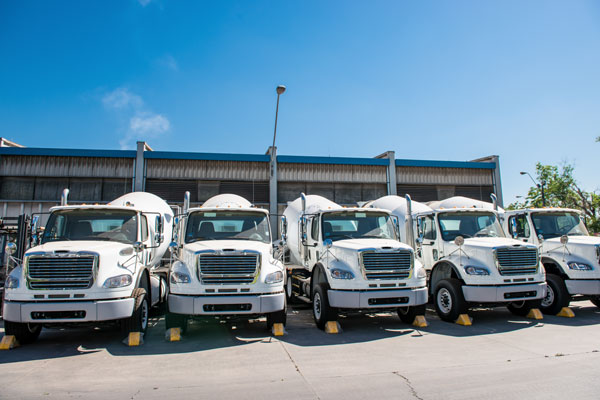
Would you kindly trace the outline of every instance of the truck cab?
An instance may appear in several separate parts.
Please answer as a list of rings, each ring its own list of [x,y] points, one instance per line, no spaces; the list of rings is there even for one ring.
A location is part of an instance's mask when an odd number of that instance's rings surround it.
[[[538,246],[541,256],[541,261],[546,271],[546,277],[548,288],[541,305],[542,312],[549,314],[557,314],[574,299],[584,300],[589,299],[600,308],[600,238],[589,235],[580,212],[576,210],[563,208],[532,208],[528,209],[506,211],[502,216],[503,223],[507,232],[516,240],[533,245]]]
[[[496,211],[477,207],[464,207],[432,209],[426,205],[396,196],[387,196],[371,203],[372,206],[389,209],[403,221],[408,231],[414,230],[416,234],[414,240],[417,257],[427,269],[429,293],[432,297],[437,313],[443,321],[456,321],[462,314],[466,314],[470,305],[477,304],[505,304],[513,314],[526,316],[531,309],[538,308],[545,293],[545,277],[536,246],[506,237],[499,221]],[[411,242],[410,235],[405,235],[404,240]],[[414,207],[417,211],[411,214]]]
[[[66,194],[62,205],[51,209],[46,228],[36,244],[25,252],[23,259],[7,278],[3,311],[6,335],[15,335],[20,344],[29,343],[37,339],[43,326],[112,321],[119,322],[124,333],[146,331],[149,309],[165,299],[167,286],[166,271],[161,271],[160,260],[167,248],[163,238],[164,227],[171,227],[173,213],[166,203],[152,194],[138,192],[128,194],[106,205],[66,205]]]
[[[365,209],[357,207],[344,208],[322,197],[313,195],[303,196],[291,203],[285,211],[282,230],[285,244],[284,257],[287,269],[286,291],[290,301],[300,299],[312,303],[314,321],[322,330],[327,322],[337,320],[338,312],[362,310],[396,310],[403,321],[412,323],[417,315],[422,316],[427,299],[425,283],[425,272],[420,262],[415,260],[413,250],[398,241],[396,225],[389,211]]]
[[[185,205],[183,218],[179,222],[180,226],[171,246],[174,259],[170,269],[170,292],[168,300],[167,328],[181,328],[185,333],[189,317],[212,316],[266,316],[269,329],[275,323],[286,323],[286,307],[284,289],[284,269],[282,263],[274,258],[268,211],[256,207],[240,196],[229,194],[221,194],[207,200],[201,207],[189,208]],[[187,193],[185,204],[190,203]]]

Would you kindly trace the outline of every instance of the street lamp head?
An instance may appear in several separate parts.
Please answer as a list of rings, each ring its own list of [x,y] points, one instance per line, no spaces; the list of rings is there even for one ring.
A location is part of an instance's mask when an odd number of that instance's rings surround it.
[[[521,171],[520,174],[523,175],[527,174],[527,172],[525,172]]]
[[[286,89],[286,87],[282,85],[278,85],[280,86],[277,86],[276,91],[278,95],[280,95],[284,93]]]

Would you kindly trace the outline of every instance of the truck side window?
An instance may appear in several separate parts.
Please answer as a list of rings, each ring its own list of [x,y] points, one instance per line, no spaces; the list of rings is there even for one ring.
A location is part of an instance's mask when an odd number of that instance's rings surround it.
[[[141,218],[141,241],[144,242],[148,239],[148,226],[147,219],[145,215],[142,215]]]
[[[517,237],[526,238],[530,238],[530,228],[525,215],[517,215],[510,218],[509,223],[509,229],[511,232],[511,234],[514,234],[513,229],[513,219],[516,223],[516,230],[517,228],[516,235]]]
[[[311,236],[312,240],[317,241],[318,241],[319,227],[319,221],[318,217],[315,217],[311,219]]]
[[[435,240],[437,236],[436,232],[435,223],[435,222],[432,216],[424,216],[421,221],[423,229],[423,238],[426,239],[431,240]]]

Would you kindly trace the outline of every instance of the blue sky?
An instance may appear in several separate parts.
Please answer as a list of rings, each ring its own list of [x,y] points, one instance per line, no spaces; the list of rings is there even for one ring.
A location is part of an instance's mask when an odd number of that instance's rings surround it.
[[[576,179],[588,190],[600,189],[597,177],[600,128],[600,3],[595,1],[183,1],[152,0],[35,2],[2,0],[0,6],[0,135],[30,147],[132,149],[136,140],[145,139],[156,150],[250,153],[264,153],[272,140],[277,83],[289,88],[281,98],[277,143],[280,154],[369,157],[394,149],[397,158],[455,160],[468,160],[492,154],[500,155],[505,202],[526,194],[530,181],[518,173],[522,170],[534,172],[535,163],[574,163]]]

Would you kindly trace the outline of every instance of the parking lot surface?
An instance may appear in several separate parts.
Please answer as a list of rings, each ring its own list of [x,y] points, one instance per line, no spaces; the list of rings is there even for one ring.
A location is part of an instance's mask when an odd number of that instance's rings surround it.
[[[327,334],[314,327],[310,307],[301,305],[288,309],[287,335],[275,338],[266,330],[264,320],[198,320],[193,322],[181,342],[165,342],[164,315],[155,315],[142,347],[126,347],[118,329],[85,327],[65,330],[45,329],[36,343],[0,353],[0,398],[182,399],[187,398],[252,399],[442,399],[599,399],[600,388],[600,311],[589,302],[572,303],[576,318],[546,317],[539,321],[514,316],[504,308],[472,310],[473,326],[465,327],[440,321],[430,309],[427,314],[429,327],[420,329],[404,324],[393,314],[350,315],[339,319],[343,331],[339,334]]]

